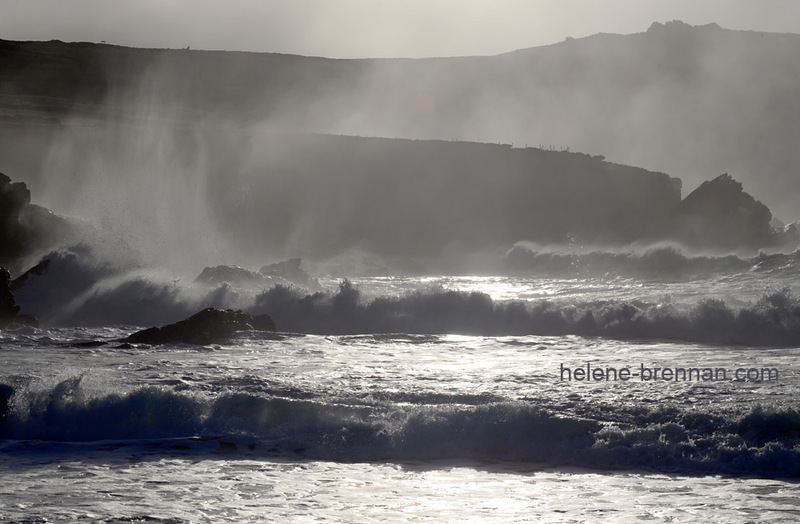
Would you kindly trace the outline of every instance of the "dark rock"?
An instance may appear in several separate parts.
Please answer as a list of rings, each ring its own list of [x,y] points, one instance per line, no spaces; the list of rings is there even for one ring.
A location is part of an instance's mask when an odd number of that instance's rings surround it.
[[[20,182],[12,183],[10,178],[0,172],[0,265],[10,268],[14,272],[19,271],[29,258],[35,256],[40,252],[76,239],[81,235],[78,226],[42,207],[30,203],[31,195],[25,184]]]
[[[51,258],[43,258],[40,262],[26,271],[21,275],[10,282],[10,288],[12,291],[16,291],[22,288],[31,276],[42,276],[48,269],[51,263]]]
[[[26,245],[29,241],[20,220],[23,209],[30,204],[30,193],[24,183],[12,183],[9,177],[0,172],[0,263],[6,266],[24,254],[26,250]]]
[[[132,343],[158,344],[180,342],[203,345],[228,340],[236,331],[243,330],[276,331],[275,324],[268,315],[251,315],[241,311],[223,310],[212,308],[207,308],[183,321],[161,327],[155,327],[137,332],[129,336],[125,341]]]
[[[19,314],[14,318],[14,323],[21,326],[27,326],[36,328],[40,327],[39,321],[37,316],[32,314]]]
[[[261,287],[279,284],[290,283],[309,288],[319,288],[319,283],[300,267],[301,263],[301,258],[294,258],[264,266],[257,272],[239,266],[225,265],[206,267],[196,279],[197,283],[216,286],[225,283],[242,287]]]
[[[293,258],[287,260],[267,265],[261,268],[259,272],[263,275],[269,277],[276,277],[281,278],[289,282],[304,286],[308,286],[314,284],[318,284],[309,274],[300,267],[302,262],[301,258]]]
[[[679,240],[691,247],[727,250],[756,250],[768,247],[777,247],[791,236],[789,232],[784,239],[771,226],[772,214],[768,207],[744,191],[741,183],[733,179],[726,173],[712,180],[703,183],[683,200],[678,211],[676,233]]]
[[[200,275],[196,278],[196,282],[209,285],[217,285],[225,283],[242,286],[256,286],[265,284],[265,279],[261,274],[239,266],[219,265],[221,266],[208,267],[204,268]]]
[[[70,348],[93,348],[106,346],[108,343],[108,341],[98,340],[91,340],[87,341],[77,341],[60,344],[61,347]]]
[[[238,446],[235,442],[227,442],[222,440],[218,440],[219,444],[221,450],[230,452],[232,451],[236,451]]]
[[[2,429],[2,424],[4,419],[7,414],[11,398],[12,398],[15,392],[13,388],[5,384],[0,384],[0,429]]]
[[[16,305],[14,297],[10,287],[11,281],[10,273],[4,267],[0,267],[0,329],[3,329],[13,322],[17,316],[20,308]]]

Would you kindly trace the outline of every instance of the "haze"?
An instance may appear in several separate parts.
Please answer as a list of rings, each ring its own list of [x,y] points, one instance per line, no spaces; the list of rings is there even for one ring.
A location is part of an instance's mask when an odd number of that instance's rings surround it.
[[[0,30],[0,39],[106,42],[176,51],[146,51],[105,45],[29,44],[5,42],[2,117],[7,121],[0,144],[0,170],[29,185],[37,203],[58,213],[100,224],[152,262],[197,273],[206,265],[232,263],[258,265],[272,259],[298,257],[344,266],[343,276],[364,261],[412,272],[423,266],[441,274],[484,267],[484,255],[497,259],[518,241],[620,245],[676,239],[681,189],[667,177],[681,178],[685,196],[704,181],[729,173],[784,222],[794,222],[800,185],[795,175],[800,71],[796,66],[800,35],[766,34],[790,30],[798,7],[784,3],[703,2],[701,7],[683,2],[435,2],[305,2],[279,3],[137,2],[134,6],[83,0],[64,6],[59,2],[5,3]],[[415,60],[331,60],[266,53],[210,53],[197,49],[238,49],[334,56],[496,55],[487,57]],[[721,242],[720,250],[775,246],[766,233],[755,242]],[[637,191],[622,171],[641,168],[660,173],[637,173]],[[477,264],[459,267],[469,254],[480,258]],[[553,43],[513,53],[506,50]],[[769,215],[756,224],[769,229]]]
[[[0,5],[0,38],[16,40],[49,40],[105,42],[127,46],[258,51],[334,57],[409,57],[495,54],[522,48],[555,43],[567,37],[580,37],[601,32],[628,34],[642,31],[655,21],[682,20],[694,26],[714,22],[731,29],[800,33],[800,3],[792,0],[706,0],[700,3],[695,0],[436,0],[304,0],[280,1],[142,0],[135,2],[110,2],[106,0],[4,0]]]

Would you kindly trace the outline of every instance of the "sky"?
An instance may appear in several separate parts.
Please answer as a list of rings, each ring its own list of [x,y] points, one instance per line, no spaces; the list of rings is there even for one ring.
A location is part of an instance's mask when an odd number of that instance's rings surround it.
[[[182,48],[274,52],[342,58],[488,55],[563,41],[567,36],[577,38],[601,32],[627,34],[645,31],[653,21],[681,20],[694,26],[713,22],[730,29],[800,33],[800,1],[791,0],[224,0],[0,0],[0,38],[8,40],[50,40],[104,42],[135,47]]]

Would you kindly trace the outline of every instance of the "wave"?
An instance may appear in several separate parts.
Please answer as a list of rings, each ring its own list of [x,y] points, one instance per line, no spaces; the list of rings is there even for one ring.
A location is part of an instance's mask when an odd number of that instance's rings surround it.
[[[777,271],[800,275],[800,250],[793,253],[761,253],[753,257],[742,257],[735,255],[691,255],[672,245],[659,246],[637,250],[621,251],[592,250],[581,252],[576,250],[562,251],[522,242],[517,244],[506,254],[506,269],[511,274],[537,275],[558,277],[595,276],[629,276],[659,280],[690,279],[704,276],[733,274],[751,271],[764,272],[773,272]]]
[[[45,326],[105,326],[125,324],[139,326],[159,325],[181,320],[207,307],[226,309],[241,309],[253,303],[251,298],[226,283],[211,289],[205,286],[188,285],[172,275],[149,270],[136,263],[114,260],[105,253],[99,252],[96,246],[81,245],[55,251],[47,255],[39,266],[19,279],[14,292],[16,301],[25,313],[34,313]]]
[[[800,346],[800,301],[788,288],[766,294],[758,301],[734,306],[714,297],[693,303],[658,302],[626,299],[610,300],[542,300],[529,302],[496,300],[484,293],[448,290],[440,287],[367,299],[349,280],[342,281],[338,290],[311,293],[295,286],[278,285],[260,292],[235,288],[224,283],[215,288],[185,282],[136,267],[127,267],[122,271],[108,265],[89,251],[74,248],[53,253],[47,257],[49,265],[39,274],[30,274],[14,295],[25,313],[36,313],[44,326],[146,326],[167,324],[186,318],[204,308],[240,309],[256,314],[269,314],[282,332],[336,335],[399,333],[408,335],[457,334],[482,336],[527,335],[572,335],[605,337],[624,340],[651,339],[756,346]],[[799,252],[791,255],[761,255],[751,271],[778,272],[795,271]]]
[[[603,421],[559,412],[527,402],[489,402],[477,405],[399,405],[391,403],[363,406],[308,400],[294,400],[234,392],[207,399],[150,387],[126,393],[91,397],[82,389],[79,378],[72,378],[43,391],[17,393],[5,385],[9,402],[0,427],[0,437],[9,441],[41,441],[75,443],[118,441],[129,447],[140,441],[163,441],[162,452],[202,453],[213,452],[238,453],[247,458],[299,453],[308,458],[339,461],[466,460],[512,461],[621,470],[641,469],[682,473],[759,475],[783,477],[800,475],[800,413],[795,409],[770,409],[758,407],[740,415],[697,411],[685,412],[669,406],[649,409],[638,406],[603,407]],[[13,446],[6,443],[3,453],[13,452]]]
[[[254,313],[270,315],[282,331],[321,334],[397,333],[418,334],[438,334],[449,333],[482,336],[521,335],[559,336],[564,335],[598,336],[624,340],[641,339],[676,340],[705,343],[759,346],[800,346],[800,300],[788,289],[767,294],[757,302],[743,307],[730,307],[722,299],[706,299],[694,305],[617,300],[601,300],[585,302],[559,302],[546,300],[528,303],[519,301],[495,301],[485,293],[452,291],[440,289],[414,292],[400,297],[380,297],[367,302],[349,281],[344,281],[337,292],[306,294],[295,288],[279,285],[258,295],[252,309]]]

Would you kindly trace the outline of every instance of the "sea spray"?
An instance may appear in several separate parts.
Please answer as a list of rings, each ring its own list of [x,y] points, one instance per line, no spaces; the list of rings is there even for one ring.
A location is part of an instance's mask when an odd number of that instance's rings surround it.
[[[598,300],[585,302],[544,300],[528,302],[494,300],[485,293],[436,289],[412,292],[405,295],[362,300],[360,293],[349,281],[344,281],[337,292],[306,294],[299,290],[284,286],[276,286],[257,295],[253,311],[271,315],[281,330],[325,334],[386,333],[452,333],[489,336],[526,334],[600,336],[619,339],[657,339],[760,346],[789,346],[800,344],[800,303],[789,289],[769,293],[756,302],[740,308],[728,306],[722,299],[708,298],[693,304],[680,305],[619,300]]]

